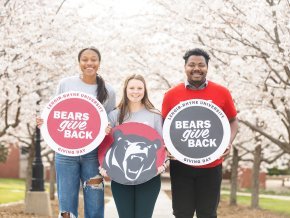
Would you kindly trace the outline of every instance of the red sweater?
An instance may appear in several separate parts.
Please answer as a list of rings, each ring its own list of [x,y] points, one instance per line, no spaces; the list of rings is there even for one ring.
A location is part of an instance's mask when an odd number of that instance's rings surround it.
[[[170,110],[180,103],[180,102],[192,99],[196,99],[211,100],[215,104],[220,107],[229,119],[236,117],[237,114],[232,97],[228,89],[222,86],[208,80],[208,85],[204,89],[198,90],[194,90],[186,88],[184,83],[181,83],[167,91],[164,96],[162,106],[162,116],[164,120],[170,111]],[[207,165],[199,166],[197,168],[209,168],[214,167],[222,163],[223,159],[219,159]]]

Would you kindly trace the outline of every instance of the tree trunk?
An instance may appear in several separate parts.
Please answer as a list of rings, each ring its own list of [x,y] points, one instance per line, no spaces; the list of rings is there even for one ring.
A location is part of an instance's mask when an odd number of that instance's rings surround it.
[[[254,159],[252,175],[252,193],[251,204],[251,208],[259,208],[259,190],[260,178],[259,180],[260,169],[261,159],[262,147],[260,142],[258,142],[258,144],[255,149],[254,155]]]
[[[55,153],[53,153],[53,157],[51,162],[50,160],[50,199],[53,200],[55,199],[55,184],[56,178],[55,174],[56,176],[55,171]]]
[[[29,150],[27,163],[26,178],[25,197],[26,195],[26,193],[30,190],[31,186],[32,176],[32,164],[34,159],[35,151],[34,140],[32,140],[31,146],[28,148]]]
[[[233,154],[231,170],[231,182],[230,199],[230,205],[237,205],[237,198],[238,174],[238,164],[239,160],[238,153],[238,149],[233,146]]]

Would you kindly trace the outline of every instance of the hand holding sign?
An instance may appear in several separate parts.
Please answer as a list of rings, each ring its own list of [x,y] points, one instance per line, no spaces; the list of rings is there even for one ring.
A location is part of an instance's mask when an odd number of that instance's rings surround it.
[[[222,155],[221,155],[220,159],[224,158],[230,154],[231,148],[232,145],[230,144],[226,149]]]
[[[42,128],[41,127],[43,123],[43,119],[39,117],[36,117],[36,123],[38,128]]]

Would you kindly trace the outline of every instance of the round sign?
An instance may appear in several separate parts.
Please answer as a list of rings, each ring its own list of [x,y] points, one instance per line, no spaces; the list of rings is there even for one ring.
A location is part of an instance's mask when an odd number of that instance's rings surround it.
[[[216,105],[209,101],[197,99],[190,100],[184,101],[174,107],[168,114],[164,122],[163,129],[163,137],[168,151],[178,160],[188,165],[199,166],[208,164],[214,161],[220,157],[228,147],[230,139],[230,126],[227,118],[223,111]]]
[[[65,92],[53,98],[45,107],[41,116],[43,118],[44,122],[41,128],[41,132],[44,139],[51,148],[58,153],[69,156],[77,156],[85,154],[96,148],[102,141],[105,136],[105,129],[108,125],[107,114],[102,104],[94,96],[80,92]]]
[[[166,156],[165,146],[161,137],[156,130],[145,124],[134,122],[128,122],[130,123],[125,123],[113,128],[111,135],[106,136],[98,151],[100,165],[106,170],[109,177],[113,180],[121,184],[130,185],[137,185],[145,182],[156,176],[158,167],[163,164]]]

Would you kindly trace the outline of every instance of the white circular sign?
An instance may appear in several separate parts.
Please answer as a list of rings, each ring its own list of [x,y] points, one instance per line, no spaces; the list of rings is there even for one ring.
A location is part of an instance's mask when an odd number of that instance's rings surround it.
[[[229,145],[230,137],[230,125],[227,117],[221,109],[216,105],[209,101],[198,99],[193,99],[184,101],[175,106],[168,114],[164,122],[163,129],[163,137],[167,148],[172,155],[178,160],[188,165],[199,166],[211,163],[220,158]]]

